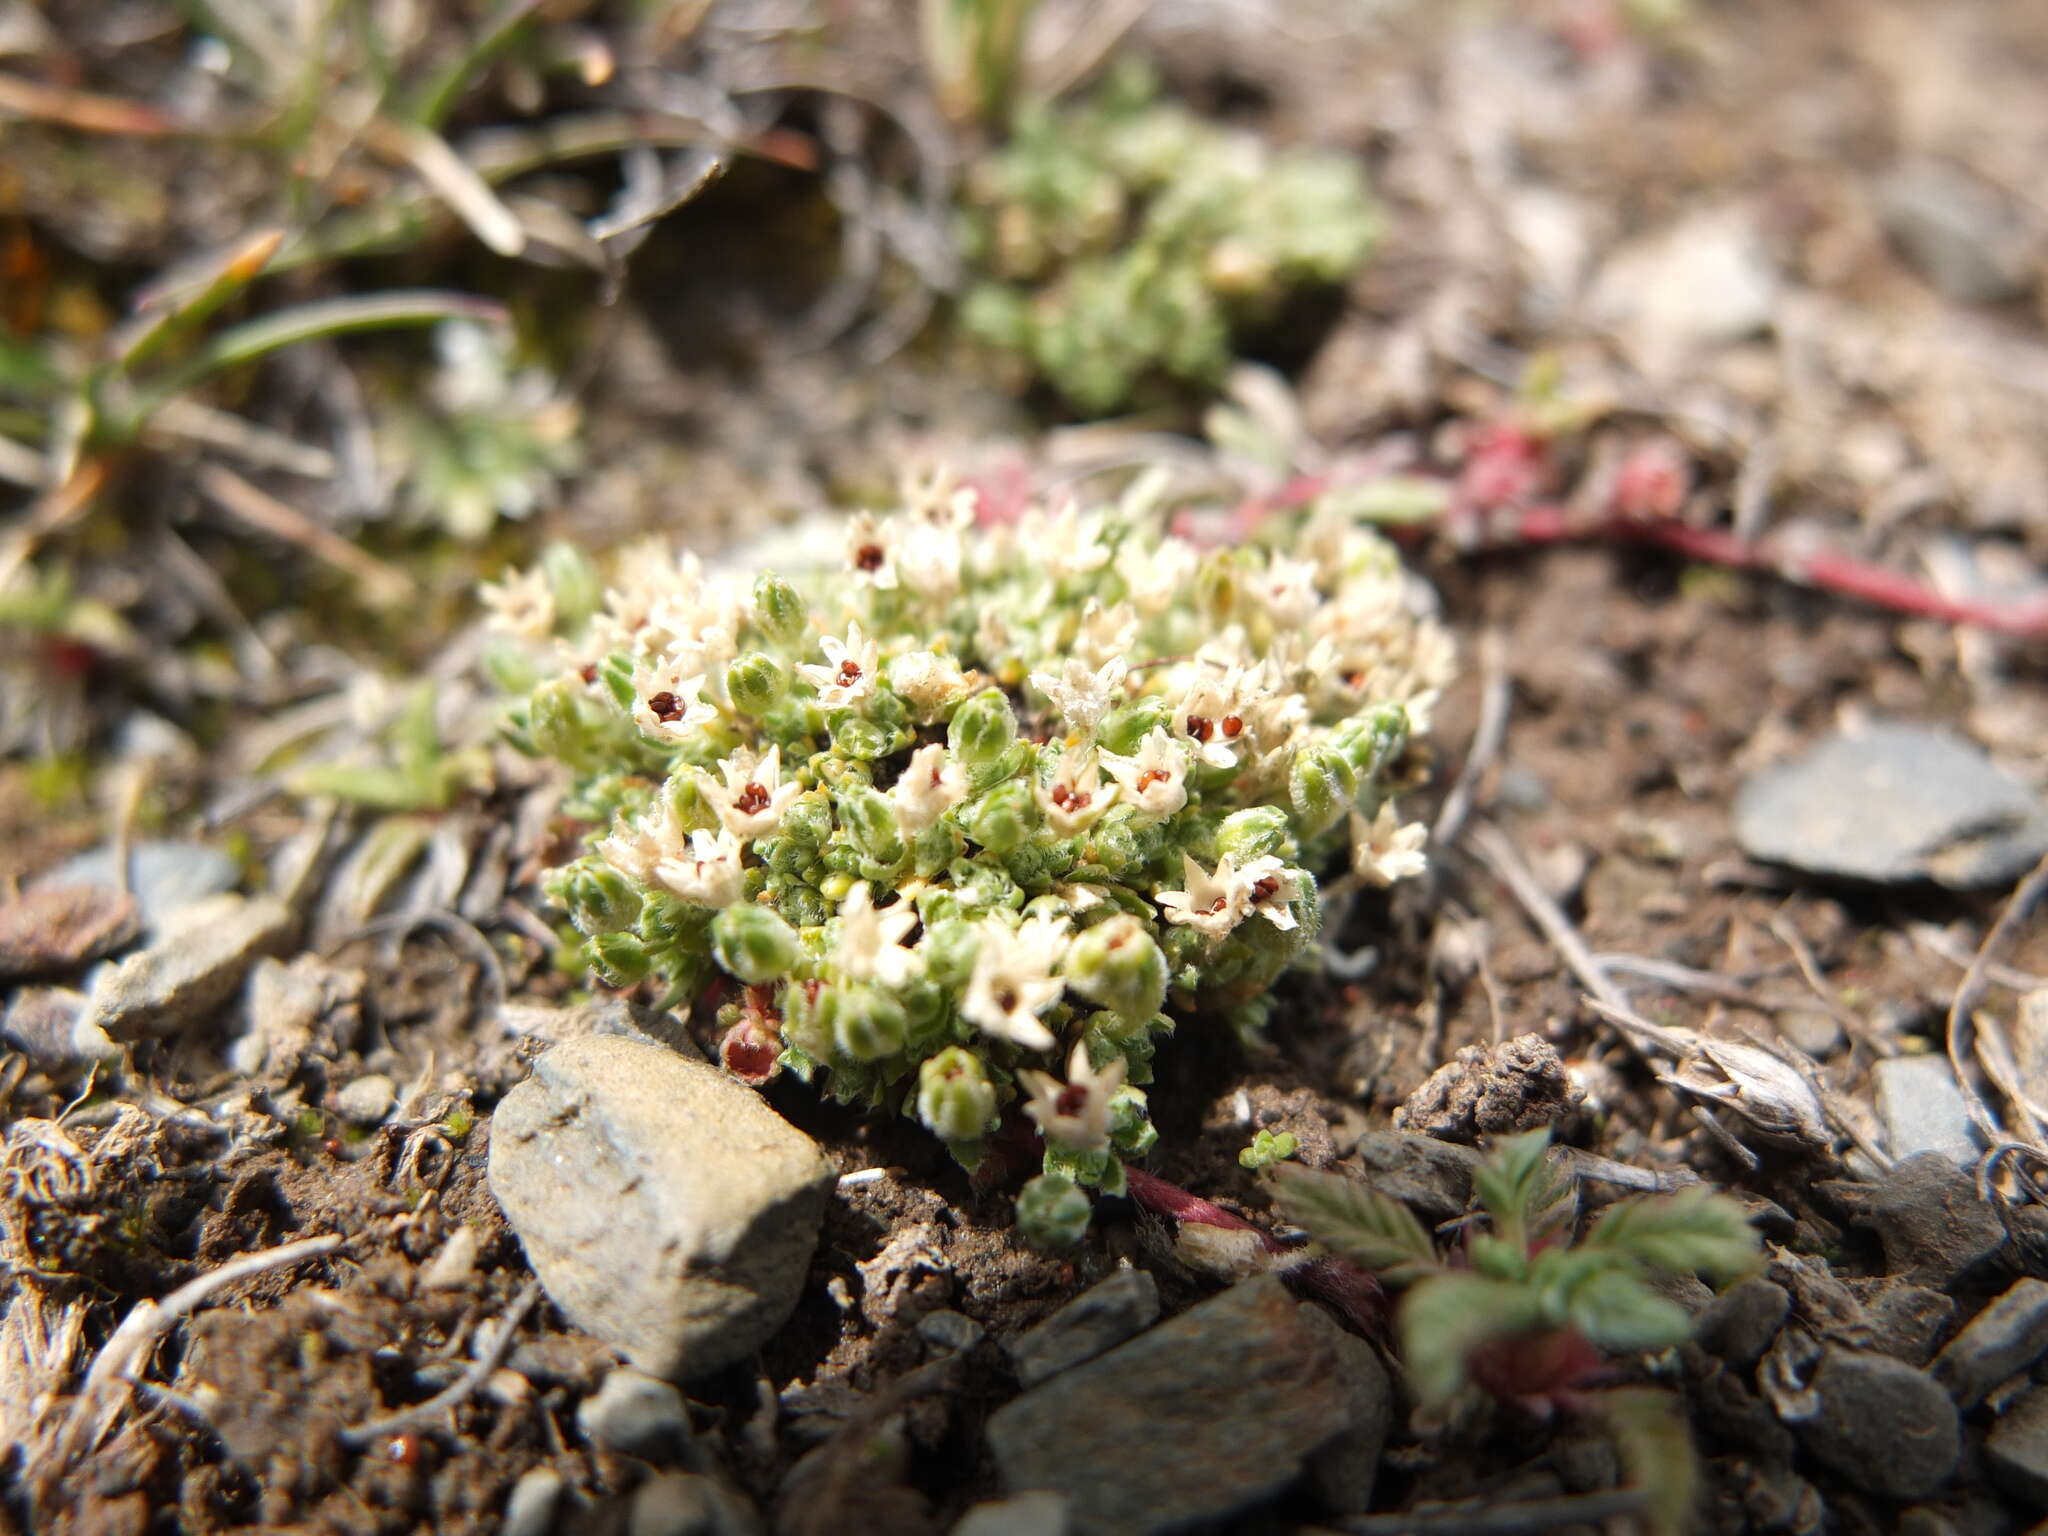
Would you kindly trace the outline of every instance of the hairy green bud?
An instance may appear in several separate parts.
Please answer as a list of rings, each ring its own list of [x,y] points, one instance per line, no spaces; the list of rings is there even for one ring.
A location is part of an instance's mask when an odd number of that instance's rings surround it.
[[[734,707],[747,716],[759,719],[769,714],[786,696],[790,680],[788,669],[766,652],[752,651],[739,656],[728,667],[726,677],[727,692]]]
[[[1111,1098],[1109,1108],[1109,1135],[1112,1148],[1122,1159],[1142,1157],[1151,1150],[1158,1140],[1158,1131],[1150,1120],[1147,1097],[1143,1089],[1126,1085],[1119,1088]]]
[[[1125,1022],[1136,1024],[1149,1020],[1162,1007],[1167,985],[1166,958],[1145,923],[1129,913],[1119,913],[1077,935],[1062,966],[1068,986],[1103,1005]]]
[[[1297,753],[1290,771],[1289,797],[1304,834],[1312,837],[1335,825],[1355,803],[1359,785],[1357,771],[1342,751],[1327,744],[1306,748]]]
[[[909,1024],[904,1009],[895,998],[873,986],[855,985],[835,987],[827,995],[833,1044],[841,1053],[857,1062],[873,1062],[888,1057],[903,1049]]]
[[[579,548],[564,541],[553,541],[542,550],[540,565],[554,601],[559,628],[573,634],[584,625],[603,603],[604,584],[595,563]]]
[[[964,820],[964,829],[971,840],[993,853],[1006,854],[1020,847],[1030,835],[1036,822],[1036,807],[1029,787],[1020,781],[1012,781],[986,793],[971,805]]]
[[[1071,1248],[1085,1235],[1091,1215],[1091,1201],[1071,1176],[1060,1173],[1043,1173],[1028,1181],[1019,1192],[1016,1203],[1018,1229],[1027,1241],[1038,1248],[1052,1250]]]
[[[633,929],[640,920],[644,904],[641,892],[626,875],[599,859],[586,859],[564,869],[548,892],[568,914],[579,930],[589,936]]]
[[[952,753],[971,768],[992,765],[1006,753],[1017,737],[1016,717],[1008,701],[999,691],[987,690],[966,701],[955,713],[949,726],[948,739]]]
[[[840,818],[862,854],[880,863],[892,865],[904,857],[905,849],[896,812],[886,796],[865,783],[853,782],[843,786],[837,793]]]
[[[1278,806],[1266,805],[1246,808],[1228,816],[1218,829],[1216,841],[1218,853],[1232,856],[1240,867],[1256,858],[1273,855],[1292,860],[1295,852],[1288,814]]]
[[[532,693],[528,715],[528,736],[537,750],[548,756],[574,763],[588,755],[591,726],[583,712],[581,695],[576,685],[567,679],[557,678],[541,685]]]
[[[714,956],[724,969],[748,984],[761,985],[785,977],[798,961],[800,950],[797,932],[776,912],[758,904],[738,903],[721,910],[710,925]]]
[[[756,580],[753,591],[753,616],[756,626],[773,642],[784,647],[797,645],[807,638],[809,619],[808,608],[803,598],[792,585],[772,572],[763,572]]]
[[[587,944],[592,961],[608,984],[617,987],[633,985],[646,978],[652,968],[652,962],[643,942],[637,935],[627,932],[610,932],[593,935]]]
[[[948,987],[962,987],[971,974],[979,943],[979,936],[973,923],[957,916],[927,918],[925,935],[919,947],[926,958],[926,974],[931,980]]]
[[[950,1142],[976,1142],[997,1124],[997,1093],[980,1058],[967,1048],[955,1045],[944,1049],[920,1064],[917,1109],[920,1120],[939,1137]]]

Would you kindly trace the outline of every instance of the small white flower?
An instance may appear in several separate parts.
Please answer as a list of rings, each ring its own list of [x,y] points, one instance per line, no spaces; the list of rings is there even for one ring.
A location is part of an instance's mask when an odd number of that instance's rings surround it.
[[[1422,873],[1428,865],[1423,849],[1429,829],[1421,822],[1397,826],[1392,800],[1382,802],[1376,817],[1370,823],[1356,809],[1350,813],[1350,830],[1353,843],[1353,870],[1369,883],[1382,887]]]
[[[683,900],[720,910],[737,902],[742,894],[743,871],[741,843],[730,833],[722,831],[715,834],[699,828],[690,834],[691,850],[687,856],[661,859],[654,870],[656,881]]]
[[[1253,859],[1234,874],[1247,910],[1263,917],[1282,930],[1294,930],[1298,924],[1291,905],[1299,893],[1298,873],[1277,856],[1267,855]]]
[[[1155,899],[1170,924],[1192,927],[1213,937],[1222,937],[1234,929],[1247,913],[1246,890],[1236,877],[1231,857],[1225,854],[1213,873],[1204,870],[1191,856],[1184,854],[1184,890],[1156,892]]]
[[[828,659],[825,665],[799,664],[798,672],[818,690],[821,707],[828,709],[849,709],[869,697],[875,685],[878,663],[878,646],[865,636],[856,620],[849,625],[845,641],[827,635],[820,643]]]
[[[1317,567],[1315,561],[1290,559],[1276,554],[1270,558],[1265,570],[1247,581],[1248,590],[1266,609],[1275,626],[1283,631],[1296,629],[1306,624],[1321,606],[1322,599],[1316,585]]]
[[[635,670],[633,720],[648,735],[683,741],[699,726],[717,719],[716,706],[699,698],[707,680],[701,671],[686,674],[692,658],[644,664]]]
[[[1117,799],[1122,785],[1103,785],[1095,748],[1089,746],[1067,751],[1060,756],[1051,782],[1035,787],[1037,801],[1050,826],[1059,837],[1070,837],[1093,825]]]
[[[1234,666],[1219,679],[1210,674],[1199,678],[1187,689],[1172,717],[1173,733],[1188,742],[1190,750],[1208,766],[1225,769],[1234,768],[1238,762],[1238,746],[1246,731],[1245,706],[1241,701],[1244,674]]]
[[[898,987],[915,975],[923,963],[917,950],[903,947],[903,940],[920,920],[916,908],[907,900],[901,900],[885,910],[873,907],[868,883],[863,881],[853,887],[839,909],[839,939],[833,955],[835,966],[851,980],[873,980],[886,987]]]
[[[922,649],[893,657],[886,668],[891,687],[910,707],[921,723],[928,723],[940,717],[950,705],[957,704],[967,695],[969,684],[957,660],[950,655]]]
[[[744,621],[744,611],[732,601],[730,595],[707,586],[702,592],[685,595],[666,595],[655,600],[649,611],[644,634],[663,638],[670,653],[697,655],[706,668],[722,666],[737,654],[739,625]]]
[[[1141,625],[1136,611],[1128,601],[1105,607],[1097,598],[1090,598],[1084,608],[1071,647],[1074,656],[1087,665],[1099,666],[1114,658],[1126,658],[1136,646]]]
[[[1127,539],[1118,553],[1116,568],[1138,612],[1149,617],[1160,613],[1174,603],[1193,574],[1199,560],[1192,546],[1178,538],[1168,538],[1149,550],[1142,539]]]
[[[945,745],[935,743],[919,748],[887,794],[905,836],[916,837],[967,796],[968,784],[964,770],[949,758]]]
[[[1070,730],[1091,734],[1120,697],[1129,664],[1120,656],[1111,659],[1095,671],[1075,658],[1066,660],[1060,673],[1033,672],[1030,676],[1031,684],[1045,694]]]
[[[1042,509],[1032,508],[1021,519],[1017,530],[1020,546],[1037,554],[1056,575],[1067,577],[1088,575],[1110,562],[1113,552],[1104,540],[1105,520],[1100,512],[1083,513],[1070,500],[1058,513],[1048,516]]]
[[[725,782],[721,785],[700,771],[697,778],[705,798],[715,807],[727,831],[742,840],[769,836],[778,829],[791,802],[803,792],[799,782],[783,783],[779,744],[757,761],[750,749],[742,747],[718,765]]]
[[[529,640],[545,639],[552,631],[558,615],[552,589],[543,570],[536,568],[523,572],[511,569],[499,583],[487,584],[480,588],[479,597],[488,614],[487,627],[494,632]]]
[[[1187,798],[1185,782],[1188,766],[1186,754],[1163,727],[1154,727],[1140,744],[1137,752],[1127,756],[1106,752],[1099,753],[1101,764],[1117,779],[1128,802],[1146,814],[1157,817],[1171,816],[1185,806]]]
[[[872,512],[863,510],[848,521],[845,542],[845,563],[856,584],[882,590],[894,590],[900,585],[896,557],[898,540],[894,520],[878,519]]]
[[[1085,1045],[1077,1042],[1070,1056],[1064,1084],[1043,1071],[1020,1069],[1018,1079],[1030,1094],[1024,1109],[1049,1143],[1080,1153],[1098,1153],[1108,1150],[1110,1102],[1124,1081],[1126,1062],[1120,1055],[1099,1073],[1092,1068]]]
[[[1061,996],[1065,983],[1052,973],[1067,944],[1065,926],[1046,918],[1032,918],[1012,930],[993,916],[979,924],[980,943],[972,973],[960,1004],[962,1015],[984,1032],[1037,1051],[1053,1048],[1056,1039],[1037,1016]]]

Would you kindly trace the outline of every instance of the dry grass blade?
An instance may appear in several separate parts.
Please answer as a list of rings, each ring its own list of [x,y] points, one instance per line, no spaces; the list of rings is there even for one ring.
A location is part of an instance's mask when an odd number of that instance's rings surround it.
[[[1975,1011],[1989,982],[1988,971],[2002,949],[2025,922],[2048,889],[2048,856],[2044,856],[2020,883],[1988,933],[1960,983],[1951,1004],[1947,1021],[1947,1053],[1974,1123],[1992,1145],[2010,1139],[1975,1084],[1972,1066],[1979,1054],[1975,1038],[1980,1025]],[[1994,1049],[2009,1060],[2011,1056],[2010,1044],[2001,1037]]]
[[[1504,884],[1592,996],[1620,1011],[1627,1012],[1627,1000],[1559,906],[1546,894],[1511,840],[1491,823],[1479,822],[1473,826],[1466,840],[1476,856]]]
[[[513,1344],[518,1327],[541,1293],[540,1282],[530,1278],[501,1318],[487,1348],[476,1357],[461,1377],[430,1399],[387,1416],[340,1430],[339,1437],[344,1444],[358,1450],[385,1436],[418,1426],[429,1425],[473,1395],[503,1363]]]
[[[197,473],[199,489],[220,508],[252,530],[292,544],[351,577],[359,584],[366,600],[377,606],[392,606],[411,598],[416,588],[408,574],[356,547],[352,542],[220,465],[201,465]]]
[[[518,257],[526,246],[526,235],[517,215],[498,197],[484,177],[438,135],[414,124],[377,123],[369,136],[378,149],[407,163],[492,252],[508,257]]]
[[[150,106],[117,98],[42,84],[11,74],[0,74],[0,120],[41,121],[82,132],[135,137],[162,137],[186,131],[176,120]]]

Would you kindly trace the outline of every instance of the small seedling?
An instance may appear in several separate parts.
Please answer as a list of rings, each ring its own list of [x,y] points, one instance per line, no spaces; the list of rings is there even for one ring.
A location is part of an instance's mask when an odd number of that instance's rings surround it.
[[[1269,1168],[1294,1157],[1299,1147],[1298,1139],[1290,1132],[1275,1133],[1261,1128],[1250,1143],[1238,1153],[1239,1165],[1253,1171]]]
[[[1604,1414],[1635,1485],[1649,1491],[1654,1524],[1661,1533],[1684,1531],[1696,1475],[1681,1413],[1670,1395],[1646,1389],[1604,1390],[1614,1357],[1656,1354],[1688,1339],[1692,1315],[1655,1287],[1652,1276],[1697,1274],[1724,1284],[1757,1268],[1759,1239],[1736,1202],[1698,1185],[1673,1195],[1625,1200],[1609,1208],[1575,1243],[1570,1236],[1577,1191],[1547,1160],[1547,1130],[1499,1142],[1473,1180],[1486,1225],[1446,1254],[1406,1206],[1346,1175],[1295,1168],[1278,1174],[1279,1209],[1323,1246],[1404,1292],[1395,1322],[1410,1387],[1423,1408],[1441,1413],[1474,1392],[1545,1414],[1561,1411]]]

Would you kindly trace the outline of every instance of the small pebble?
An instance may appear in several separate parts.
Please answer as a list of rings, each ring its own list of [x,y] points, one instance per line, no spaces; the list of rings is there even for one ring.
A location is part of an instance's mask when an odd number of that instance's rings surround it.
[[[2021,1278],[1985,1308],[1937,1355],[1931,1371],[1965,1409],[1975,1407],[1993,1388],[2010,1377],[2030,1370],[2048,1354],[2048,1283],[2036,1278]]]
[[[1994,1480],[2011,1494],[2028,1502],[2035,1510],[2048,1510],[2048,1387],[2034,1387],[1998,1419],[1987,1440],[1985,1450]]]
[[[196,843],[145,839],[129,848],[125,883],[114,846],[105,845],[77,855],[36,878],[30,889],[80,884],[115,893],[127,885],[143,927],[154,937],[179,912],[237,887],[242,874],[235,860],[220,850]]]
[[[1940,1154],[1959,1166],[1974,1163],[1982,1141],[1948,1061],[1943,1057],[1930,1054],[1887,1058],[1875,1063],[1876,1097],[1892,1157],[1902,1160],[1926,1153]]]
[[[1957,1408],[1948,1393],[1929,1375],[1887,1355],[1856,1353],[1830,1348],[1811,1382],[1819,1397],[1820,1413],[1797,1428],[1810,1453],[1841,1477],[1884,1498],[1903,1501],[1928,1496],[1954,1472],[1962,1450]]]
[[[396,1101],[396,1086],[390,1077],[382,1074],[370,1074],[354,1080],[340,1090],[335,1099],[337,1111],[353,1126],[370,1126],[380,1124],[390,1113]]]
[[[952,1529],[951,1536],[1066,1536],[1070,1528],[1067,1499],[1054,1491],[1036,1491],[1018,1494],[1003,1500],[980,1503],[970,1507]]]
[[[501,1536],[547,1536],[552,1529],[565,1492],[565,1480],[552,1467],[534,1467],[521,1476],[514,1486],[507,1502]]]
[[[1157,1284],[1148,1271],[1123,1268],[1075,1298],[1038,1324],[1006,1342],[1006,1346],[1021,1383],[1028,1388],[1059,1372],[1093,1358],[1131,1338],[1158,1320],[1160,1308]]]
[[[915,1326],[919,1337],[940,1350],[956,1353],[971,1349],[986,1335],[983,1325],[961,1313],[946,1308],[926,1314]]]
[[[424,1290],[454,1290],[466,1287],[474,1275],[479,1248],[479,1237],[472,1226],[464,1225],[456,1228],[432,1259],[420,1270],[419,1283]]]
[[[590,1441],[611,1451],[660,1465],[677,1463],[686,1454],[691,1436],[686,1405],[677,1387],[624,1366],[611,1371],[595,1395],[584,1400],[577,1410],[578,1426]]]

